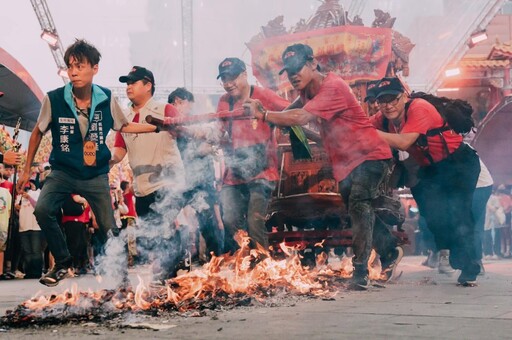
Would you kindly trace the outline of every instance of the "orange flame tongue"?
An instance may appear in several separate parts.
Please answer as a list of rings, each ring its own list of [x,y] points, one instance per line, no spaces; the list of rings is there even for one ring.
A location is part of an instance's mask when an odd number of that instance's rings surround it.
[[[301,265],[300,247],[289,247],[282,243],[279,247],[286,256],[283,260],[273,259],[265,249],[259,246],[255,249],[249,249],[250,240],[246,232],[239,232],[235,237],[241,248],[232,255],[212,256],[211,260],[201,268],[169,280],[165,286],[157,288],[145,284],[141,276],[135,291],[128,290],[89,292],[80,293],[76,284],[70,290],[51,297],[39,296],[22,303],[25,312],[47,310],[60,305],[83,305],[84,311],[89,306],[101,306],[107,303],[117,309],[138,311],[142,310],[171,308],[181,311],[196,309],[205,304],[217,305],[223,303],[235,305],[236,301],[247,297],[263,300],[279,292],[285,291],[294,294],[327,297],[335,296],[339,287],[336,283],[338,278],[350,278],[353,267],[350,258],[344,257],[334,265],[327,263],[328,257],[327,251],[319,253],[316,258],[316,267],[312,269]],[[380,267],[376,260],[376,253],[373,252],[369,263],[370,277],[374,279],[381,279]]]

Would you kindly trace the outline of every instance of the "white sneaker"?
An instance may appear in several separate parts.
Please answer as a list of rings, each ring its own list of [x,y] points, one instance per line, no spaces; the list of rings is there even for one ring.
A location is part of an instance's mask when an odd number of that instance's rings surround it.
[[[18,270],[17,269],[14,273],[14,277],[17,279],[23,279],[25,276],[25,274]]]
[[[440,253],[439,259],[438,272],[441,274],[453,274],[455,271],[451,266],[449,262],[449,255],[442,254],[442,256]]]

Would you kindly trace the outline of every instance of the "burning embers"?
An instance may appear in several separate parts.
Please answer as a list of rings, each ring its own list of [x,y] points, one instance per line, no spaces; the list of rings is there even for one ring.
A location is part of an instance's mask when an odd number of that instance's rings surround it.
[[[17,327],[35,324],[59,324],[71,322],[91,321],[96,322],[114,318],[126,313],[135,312],[156,315],[167,312],[183,313],[249,305],[255,300],[263,303],[271,297],[286,294],[312,297],[333,298],[345,285],[344,280],[350,276],[352,269],[350,258],[343,258],[337,270],[327,264],[327,256],[325,252],[317,256],[317,266],[313,269],[302,266],[300,257],[295,249],[291,249],[282,244],[281,248],[286,256],[284,260],[274,260],[264,248],[248,249],[249,239],[242,231],[237,236],[241,248],[232,256],[226,255],[215,257],[201,268],[168,281],[166,285],[156,287],[146,283],[139,277],[139,282],[135,289],[129,288],[81,292],[76,285],[62,293],[57,295],[35,297],[22,303],[14,310],[8,311],[2,319],[3,325]],[[370,274],[376,280],[380,274],[380,268],[372,268]]]

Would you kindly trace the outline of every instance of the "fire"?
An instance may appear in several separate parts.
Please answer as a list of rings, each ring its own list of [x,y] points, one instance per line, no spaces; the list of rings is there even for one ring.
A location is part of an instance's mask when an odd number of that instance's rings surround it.
[[[233,255],[212,256],[211,261],[200,268],[167,281],[165,285],[156,288],[148,284],[139,276],[135,291],[130,288],[111,290],[80,292],[76,284],[61,294],[48,296],[39,295],[22,303],[15,311],[10,312],[2,319],[20,322],[27,322],[41,318],[53,310],[65,311],[72,320],[94,318],[94,311],[99,308],[115,314],[130,311],[172,311],[183,312],[219,306],[234,306],[246,303],[252,299],[263,302],[270,297],[283,292],[297,295],[330,298],[334,297],[343,285],[343,279],[351,277],[352,268],[351,259],[344,256],[336,268],[329,264],[327,251],[317,255],[315,268],[304,267],[301,263],[300,248],[287,247],[284,243],[279,246],[286,256],[283,260],[273,259],[268,251],[259,246],[255,249],[249,249],[249,238],[245,232],[241,232],[235,236],[241,248]],[[374,264],[377,254],[373,253],[369,262],[370,278],[380,278],[380,266]]]

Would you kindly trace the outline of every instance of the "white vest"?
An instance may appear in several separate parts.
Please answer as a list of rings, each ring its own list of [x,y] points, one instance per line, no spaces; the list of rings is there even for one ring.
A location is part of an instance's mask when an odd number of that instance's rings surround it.
[[[138,197],[146,196],[161,188],[166,187],[174,192],[182,192],[185,188],[185,179],[183,163],[174,137],[169,133],[164,130],[159,133],[144,133],[140,134],[122,133],[126,146],[130,166],[133,172],[134,179],[133,184],[135,195]],[[164,119],[165,107],[168,104],[159,103],[151,98],[139,112],[139,123],[146,124],[145,118],[149,115],[160,119]],[[132,122],[136,112],[131,108],[127,119]]]

